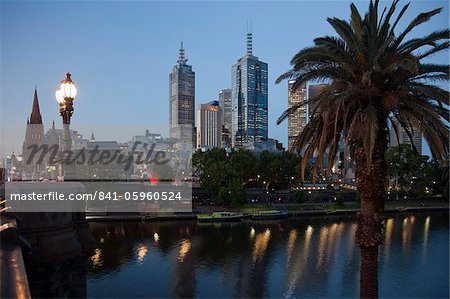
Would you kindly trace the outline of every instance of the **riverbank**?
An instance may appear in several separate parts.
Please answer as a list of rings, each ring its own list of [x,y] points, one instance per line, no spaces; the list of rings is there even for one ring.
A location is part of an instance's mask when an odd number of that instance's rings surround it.
[[[91,215],[87,214],[86,217],[87,221],[91,222],[126,221],[163,221],[186,220],[196,220],[196,213],[170,214],[147,216],[145,217],[137,213],[133,214],[129,213],[125,214],[101,215]],[[329,215],[355,215],[360,209],[348,209],[343,208],[339,209],[306,210],[292,211],[288,211],[289,218],[290,217],[326,216]],[[418,206],[386,208],[385,212],[390,214],[394,213],[411,212],[443,211],[449,211],[449,205],[445,206]],[[253,213],[249,212],[244,212],[244,218],[248,218]],[[230,209],[235,211],[242,212],[238,209]],[[225,210],[224,209],[218,209],[215,207],[217,211]],[[213,210],[208,209],[210,213]],[[273,205],[269,207],[273,209]]]

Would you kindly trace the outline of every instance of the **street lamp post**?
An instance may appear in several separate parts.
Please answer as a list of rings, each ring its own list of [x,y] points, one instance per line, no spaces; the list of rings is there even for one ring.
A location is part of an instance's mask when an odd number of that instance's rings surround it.
[[[71,146],[70,125],[71,118],[74,110],[73,105],[73,100],[75,99],[77,92],[75,85],[71,78],[71,74],[68,72],[65,79],[61,81],[59,88],[55,93],[56,99],[59,105],[59,111],[62,118],[63,124],[63,135],[61,157],[60,162],[62,163],[66,158],[66,162],[70,157]],[[59,165],[58,170],[58,174],[61,180],[65,176],[71,173],[70,172],[68,164],[64,162],[64,170],[62,164]]]
[[[71,153],[71,147],[72,143],[70,133],[70,127],[71,119],[74,110],[73,106],[73,102],[77,94],[77,90],[74,83],[71,78],[71,74],[68,72],[65,79],[61,81],[59,88],[54,94],[59,105],[59,109],[63,124],[63,137],[61,161],[64,161],[64,155],[66,162],[70,159]],[[96,248],[97,244],[93,237],[86,219],[84,210],[83,212],[77,212],[73,213],[73,219],[77,237],[83,249],[88,251]],[[73,179],[74,173],[75,173],[74,164],[64,162],[64,178],[60,173],[60,178]],[[60,170],[62,170],[62,164]]]

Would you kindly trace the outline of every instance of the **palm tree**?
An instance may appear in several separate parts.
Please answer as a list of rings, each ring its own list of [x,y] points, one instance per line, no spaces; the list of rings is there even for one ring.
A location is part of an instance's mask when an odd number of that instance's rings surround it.
[[[313,117],[294,143],[295,147],[303,156],[301,164],[302,172],[312,156],[317,155],[313,174],[326,167],[323,163],[324,154],[328,155],[328,169],[337,155],[339,140],[343,137],[356,164],[356,183],[361,199],[361,209],[358,215],[358,227],[356,239],[361,251],[360,298],[376,298],[378,294],[377,261],[378,247],[382,242],[384,213],[386,173],[385,153],[387,148],[389,126],[395,122],[405,129],[410,138],[414,129],[420,129],[429,145],[433,156],[438,159],[445,159],[449,152],[449,128],[443,120],[449,121],[449,92],[428,82],[449,81],[449,65],[434,64],[425,61],[432,55],[449,48],[449,29],[437,31],[421,38],[405,39],[413,29],[441,12],[441,8],[417,15],[402,32],[397,32],[397,25],[410,4],[404,6],[394,18],[399,0],[394,0],[389,8],[385,7],[379,16],[378,1],[371,0],[366,14],[362,17],[355,5],[351,4],[350,22],[336,18],[327,19],[338,35],[319,37],[314,40],[314,46],[300,50],[291,60],[292,69],[283,74],[277,79],[277,83],[287,79],[295,80],[294,89],[310,80],[330,82],[314,100],[316,107],[312,113]],[[278,120],[278,124],[308,102],[304,101],[284,112]]]

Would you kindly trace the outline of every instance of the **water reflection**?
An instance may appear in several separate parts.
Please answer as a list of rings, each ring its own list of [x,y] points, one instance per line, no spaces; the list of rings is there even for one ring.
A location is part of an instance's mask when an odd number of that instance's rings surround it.
[[[328,238],[329,227],[325,227],[325,226],[321,228],[320,233],[320,237],[318,245],[318,260],[316,264],[316,270],[318,270],[321,268],[323,261],[325,253],[325,249],[326,243],[328,239],[327,236]]]
[[[292,255],[292,253],[295,247],[295,243],[297,239],[298,235],[297,231],[296,229],[292,229],[289,234],[287,248],[287,264],[288,266]]]
[[[425,258],[427,253],[428,237],[429,234],[430,224],[431,217],[429,216],[427,216],[425,220],[423,238],[423,252],[422,254],[423,258],[423,262],[425,262]]]
[[[385,260],[386,262],[389,258],[389,255],[391,243],[392,236],[393,232],[394,222],[394,218],[388,218],[385,223],[385,238],[384,242],[385,254]]]
[[[95,267],[101,267],[103,264],[102,254],[102,250],[100,248],[96,248],[98,249],[95,249],[95,253],[91,256],[92,266]]]
[[[255,242],[253,247],[253,251],[252,258],[253,263],[260,261],[261,261],[264,255],[270,240],[271,233],[270,229],[267,228],[265,231],[256,235]]]
[[[350,227],[348,234],[348,242],[347,240],[348,245],[347,254],[349,261],[350,262],[351,262],[355,248],[356,244],[355,243],[355,236],[357,228],[357,224],[356,223],[352,223],[351,222]]]
[[[199,225],[195,222],[165,222],[91,223],[95,238],[101,241],[98,248],[88,261],[88,296],[95,297],[207,297],[355,297],[358,293],[359,271],[359,251],[353,242],[357,226],[353,218],[339,217],[292,219],[280,222],[264,222],[244,221],[238,224]],[[389,217],[386,221],[384,245],[380,249],[380,295],[387,297],[448,297],[448,213],[430,213],[426,214],[401,214]]]
[[[148,251],[148,247],[144,244],[140,244],[137,249],[137,252],[138,260],[141,264],[144,260],[146,255],[147,255]]]
[[[189,240],[186,239],[181,242],[179,251],[178,255],[178,259],[181,263],[183,262],[186,255],[187,255],[191,248],[191,244]]]
[[[402,226],[402,250],[406,253],[408,253],[410,248],[413,230],[413,227],[415,223],[415,217],[412,215],[404,218]]]
[[[284,294],[284,297],[288,298],[293,296],[295,290],[298,285],[302,285],[305,271],[305,263],[308,259],[308,256],[310,248],[310,241],[312,236],[313,230],[312,226],[309,225],[306,229],[303,238],[303,243],[296,246],[295,257],[292,263],[288,262],[287,277],[285,285],[286,290]],[[294,244],[291,245],[294,247]]]

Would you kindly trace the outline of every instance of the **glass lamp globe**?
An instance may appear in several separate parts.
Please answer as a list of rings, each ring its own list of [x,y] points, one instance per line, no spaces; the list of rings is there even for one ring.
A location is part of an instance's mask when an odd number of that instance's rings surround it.
[[[59,104],[63,104],[64,102],[64,97],[61,90],[59,88],[55,93],[55,97],[57,101]]]
[[[69,98],[73,99],[75,98],[77,94],[77,90],[74,83],[71,78],[71,74],[69,73],[66,74],[66,79],[61,81],[60,89],[63,98]]]

